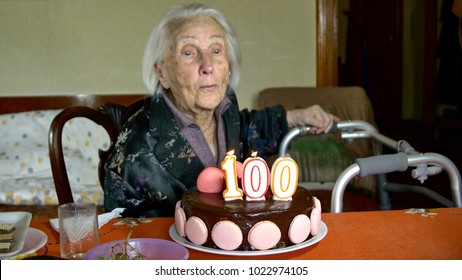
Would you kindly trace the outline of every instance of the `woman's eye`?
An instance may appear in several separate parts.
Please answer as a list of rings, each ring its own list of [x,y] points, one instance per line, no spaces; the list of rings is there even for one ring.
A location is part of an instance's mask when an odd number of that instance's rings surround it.
[[[182,50],[182,55],[187,56],[187,57],[195,55],[195,53],[196,53],[194,49],[190,48],[185,48],[187,49]]]
[[[213,52],[213,54],[221,54],[222,53],[221,49],[214,49]]]

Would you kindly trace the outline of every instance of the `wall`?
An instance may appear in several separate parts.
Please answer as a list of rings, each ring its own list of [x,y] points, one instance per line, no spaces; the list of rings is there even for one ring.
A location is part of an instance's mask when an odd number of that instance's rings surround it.
[[[141,60],[145,44],[153,27],[164,13],[172,6],[191,1],[145,0],[130,1],[126,0],[86,0],[74,1],[52,0],[0,0],[0,95],[53,95],[91,93],[99,94],[116,93],[145,93],[141,75]],[[235,26],[241,45],[243,58],[242,79],[238,92],[241,107],[255,108],[258,92],[266,87],[283,86],[315,86],[316,79],[316,0],[229,0],[213,1],[201,1],[224,12]]]

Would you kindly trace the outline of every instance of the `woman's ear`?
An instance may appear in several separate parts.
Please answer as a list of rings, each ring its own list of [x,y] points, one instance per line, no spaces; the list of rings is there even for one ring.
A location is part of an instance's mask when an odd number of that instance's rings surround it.
[[[170,86],[167,79],[166,78],[163,69],[162,69],[163,67],[158,64],[155,64],[154,67],[156,75],[161,84],[165,89],[169,89],[170,87]]]

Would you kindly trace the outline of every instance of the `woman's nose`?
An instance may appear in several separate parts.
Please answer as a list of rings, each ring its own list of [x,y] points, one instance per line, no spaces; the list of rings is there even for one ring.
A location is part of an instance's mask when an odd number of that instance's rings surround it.
[[[211,55],[206,52],[202,52],[201,58],[202,57],[201,61],[200,70],[201,74],[209,74],[213,72],[213,63]]]

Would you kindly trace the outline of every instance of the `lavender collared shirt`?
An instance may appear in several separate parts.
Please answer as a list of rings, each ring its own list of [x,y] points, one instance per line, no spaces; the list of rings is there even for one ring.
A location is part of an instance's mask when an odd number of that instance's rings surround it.
[[[225,124],[221,116],[228,109],[231,104],[231,100],[226,96],[224,98],[215,110],[214,116],[218,126],[218,151],[217,158],[215,158],[199,126],[192,120],[186,116],[172,103],[167,94],[163,94],[166,105],[178,123],[181,132],[192,147],[196,154],[203,163],[205,167],[213,166],[218,167],[225,156],[226,152]]]

